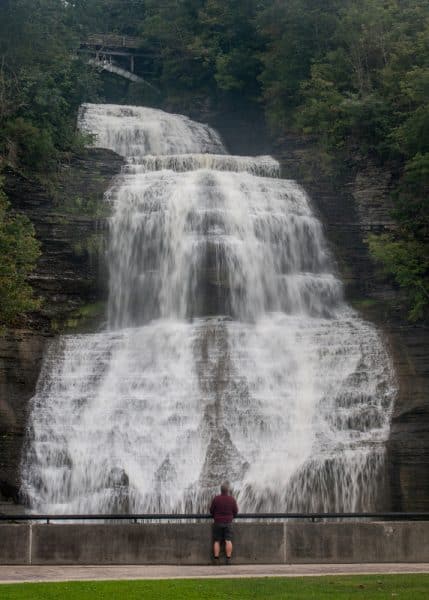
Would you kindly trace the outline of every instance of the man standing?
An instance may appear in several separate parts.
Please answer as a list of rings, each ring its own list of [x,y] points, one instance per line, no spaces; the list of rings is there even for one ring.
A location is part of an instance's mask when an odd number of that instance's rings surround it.
[[[233,518],[238,514],[238,509],[236,501],[229,493],[229,483],[222,483],[221,488],[221,494],[214,497],[210,507],[210,513],[213,517],[214,521],[213,528],[213,556],[216,563],[219,559],[220,549],[221,542],[225,541],[226,564],[230,564],[230,560],[232,555],[232,524]]]

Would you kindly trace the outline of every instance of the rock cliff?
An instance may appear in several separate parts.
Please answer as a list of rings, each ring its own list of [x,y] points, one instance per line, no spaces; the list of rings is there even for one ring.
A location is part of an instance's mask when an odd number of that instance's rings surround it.
[[[27,215],[32,221],[41,244],[42,253],[31,281],[36,295],[42,299],[41,310],[30,315],[23,328],[8,331],[0,337],[0,501],[17,501],[19,485],[19,467],[27,417],[28,401],[33,395],[46,345],[57,332],[69,331],[97,326],[102,318],[106,291],[106,272],[103,256],[107,212],[103,196],[112,179],[120,170],[122,159],[111,151],[91,149],[73,158],[59,173],[54,193],[49,193],[40,185],[9,169],[5,173],[5,190],[14,209]],[[8,508],[4,504],[0,511]]]

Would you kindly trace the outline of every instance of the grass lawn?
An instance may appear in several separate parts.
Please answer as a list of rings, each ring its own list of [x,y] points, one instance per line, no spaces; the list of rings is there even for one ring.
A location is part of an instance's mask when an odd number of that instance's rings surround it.
[[[369,576],[330,576],[297,578],[211,579],[121,581],[46,583],[0,585],[0,600],[102,600],[106,599],[143,600],[261,600],[282,600],[286,599],[307,600],[357,600],[361,599],[418,600],[427,600],[429,596],[429,575],[373,575]]]

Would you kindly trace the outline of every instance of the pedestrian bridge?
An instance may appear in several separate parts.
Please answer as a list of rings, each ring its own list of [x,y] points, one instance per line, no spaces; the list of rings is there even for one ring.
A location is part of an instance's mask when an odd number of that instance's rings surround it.
[[[101,71],[106,71],[114,74],[133,82],[139,82],[144,84],[158,92],[157,88],[146,80],[142,75],[136,73],[136,60],[144,58],[150,58],[151,55],[141,49],[141,39],[129,36],[93,34],[89,36],[81,42],[78,52],[82,55],[86,55],[88,58],[87,63]]]

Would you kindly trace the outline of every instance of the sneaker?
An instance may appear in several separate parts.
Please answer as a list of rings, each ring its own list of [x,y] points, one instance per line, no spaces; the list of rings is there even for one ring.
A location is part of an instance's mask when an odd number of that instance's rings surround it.
[[[231,557],[226,557],[226,563],[224,564],[229,565],[231,564]]]

